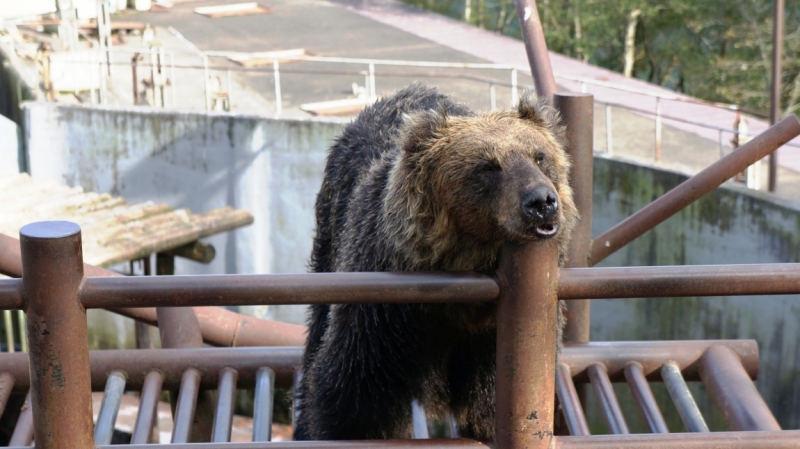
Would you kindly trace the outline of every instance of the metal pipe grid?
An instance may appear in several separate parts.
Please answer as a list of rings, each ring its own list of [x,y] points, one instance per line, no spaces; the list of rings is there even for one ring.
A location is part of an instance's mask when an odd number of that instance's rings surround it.
[[[585,381],[586,377],[598,393],[612,431],[622,434],[628,432],[609,382],[624,377],[632,362],[642,368],[638,385],[641,397],[649,396],[641,378],[662,379],[686,397],[684,378],[704,380],[733,429],[754,430],[779,429],[751,382],[757,366],[757,352],[752,342],[707,343],[580,344],[567,346],[559,366],[563,375],[555,376],[556,319],[557,296],[571,281],[558,286],[557,247],[553,241],[505,247],[496,279],[476,274],[403,274],[369,273],[281,276],[84,277],[80,251],[80,231],[76,225],[65,222],[41,222],[21,229],[23,273],[32,273],[20,279],[4,280],[0,303],[9,304],[9,297],[26,310],[31,343],[27,369],[24,354],[8,354],[10,378],[24,388],[25,372],[30,372],[31,419],[34,437],[40,447],[91,447],[111,433],[92,426],[89,391],[105,388],[109,403],[116,404],[126,385],[143,388],[142,397],[152,397],[146,385],[157,384],[159,388],[178,388],[173,443],[189,442],[200,390],[218,385],[220,393],[211,437],[216,440],[226,439],[232,395],[237,383],[256,384],[253,373],[265,367],[273,369],[279,382],[288,384],[289,370],[296,366],[300,351],[277,348],[101,351],[89,356],[85,317],[86,307],[112,307],[153,302],[160,307],[185,307],[203,303],[285,303],[314,294],[326,303],[406,301],[435,302],[498,301],[498,374],[497,397],[497,446],[502,447],[534,447],[559,441],[553,434],[555,394],[576,389],[572,380]],[[562,395],[564,412],[574,423],[580,406]],[[564,269],[579,281],[598,269]],[[692,412],[691,399],[676,394],[676,404]],[[537,412],[537,423],[529,423],[532,410]],[[643,281],[623,278],[621,285]],[[692,284],[712,293],[705,284]],[[796,285],[790,269],[790,287]],[[733,393],[724,386],[737,385]],[[719,283],[719,287],[730,288],[730,283]],[[138,433],[135,441],[147,441]],[[103,423],[114,421],[104,416]]]

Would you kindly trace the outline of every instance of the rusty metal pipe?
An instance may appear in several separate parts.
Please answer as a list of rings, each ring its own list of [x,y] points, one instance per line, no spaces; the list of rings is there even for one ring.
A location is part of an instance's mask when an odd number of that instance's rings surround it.
[[[102,350],[90,352],[91,384],[93,391],[103,391],[108,373],[113,370],[125,372],[127,377],[126,388],[135,390],[143,387],[147,373],[155,370],[164,374],[164,389],[178,389],[184,371],[189,368],[194,368],[202,375],[201,389],[214,389],[217,385],[219,371],[226,366],[235,367],[239,372],[238,384],[244,388],[254,388],[256,372],[261,368],[268,367],[276,372],[276,383],[283,388],[291,386],[295,369],[300,366],[303,351],[303,347],[250,347],[243,348],[152,349],[148,350]],[[29,361],[26,353],[2,353],[0,357],[0,364],[15,380],[14,393],[25,393],[29,387]]]
[[[800,264],[760,264],[756,265],[714,265],[590,268],[561,269],[558,289],[559,299],[586,298],[633,298],[656,297],[708,296],[765,295],[792,294],[800,293]]]
[[[205,348],[178,350],[168,349],[136,350],[107,350],[90,352],[93,391],[102,391],[108,372],[115,369],[127,373],[127,388],[140,389],[145,382],[145,374],[156,369],[165,375],[165,389],[177,388],[184,370],[195,367],[202,375],[201,389],[214,389],[217,384],[219,371],[226,366],[235,367],[239,373],[238,385],[244,388],[253,388],[256,384],[255,377],[260,368],[267,367],[275,371],[277,386],[284,388],[291,386],[294,373],[301,363],[303,347],[250,347],[246,348]],[[660,367],[670,361],[675,361],[681,369],[685,380],[700,381],[699,361],[708,348],[715,345],[723,345],[733,350],[742,361],[746,374],[752,379],[757,378],[759,362],[758,349],[755,340],[686,340],[687,341],[597,342],[565,345],[559,358],[560,362],[568,365],[576,382],[588,382],[587,369],[592,363],[601,362],[606,366],[612,382],[625,382],[624,371],[627,364],[633,360],[642,365],[644,374],[649,381],[661,381]],[[27,355],[22,353],[0,354],[0,366],[15,379],[14,393],[26,392],[29,385],[29,367]]]
[[[171,443],[188,443],[190,438],[193,425],[195,411],[200,382],[200,374],[197,370],[190,368],[184,372],[176,407],[174,419],[174,424]]]
[[[203,339],[199,321],[192,308],[158,307],[156,311],[159,325],[159,330],[163,348],[203,348]],[[211,391],[199,391],[196,399],[191,433],[189,442],[206,442],[211,441],[211,433],[213,429],[214,415],[214,401]],[[175,257],[168,253],[157,253],[156,258],[156,273],[160,280],[171,279],[175,272]],[[174,410],[176,402],[175,391],[170,391],[170,402]]]
[[[31,392],[27,394],[15,427],[9,442],[9,447],[18,446],[29,446],[33,440],[34,435],[33,414],[31,398]]]
[[[553,105],[561,114],[562,122],[566,127],[566,150],[572,161],[570,172],[570,186],[572,187],[575,204],[580,215],[579,219],[573,230],[568,249],[567,267],[574,268],[587,267],[589,252],[591,245],[592,219],[593,161],[593,95],[578,93],[556,93],[553,98]],[[590,304],[589,297],[566,301],[566,325],[563,331],[563,341],[583,343],[590,341]]]
[[[590,435],[590,433],[579,397],[577,392],[568,366],[564,363],[559,363],[557,367],[556,380],[556,391],[560,402],[567,425],[571,435]]]
[[[258,370],[256,377],[256,381],[253,416],[253,442],[263,442],[271,440],[272,420],[272,416],[274,400],[274,393],[275,373],[270,369],[265,367]]]
[[[131,444],[148,444],[150,439],[151,433],[154,426],[157,421],[157,409],[159,398],[161,393],[163,378],[160,372],[156,371],[149,371],[146,376],[142,388],[140,398],[140,405],[132,434]]]
[[[14,387],[15,381],[14,377],[8,372],[2,372],[0,375],[0,417],[4,412],[6,407],[9,399],[12,393]]]
[[[238,376],[238,372],[233,368],[227,367],[221,370],[219,378],[219,384],[217,390],[217,400],[216,409],[213,422],[211,438],[212,442],[229,442],[231,434],[233,414],[235,403],[236,385]]]
[[[732,431],[776,431],[781,430],[780,426],[744,369],[737,355],[727,347],[715,345],[708,349],[700,360],[700,371],[701,377],[712,399],[722,413],[725,420]]]
[[[493,449],[497,447],[489,443],[466,439],[428,439],[426,440],[407,440],[347,441],[295,441],[260,443],[218,443],[196,444],[181,444],[169,446],[178,449],[321,449],[325,448],[338,449],[383,449],[419,449],[423,448],[430,449],[473,449],[478,448]],[[132,449],[154,449],[150,445],[131,445],[125,447]],[[98,449],[117,449],[116,446],[99,446]]]
[[[552,103],[552,98],[557,89],[540,19],[536,2],[535,0],[515,0],[516,8],[531,70],[538,96],[544,98],[548,103]]]
[[[359,303],[374,301],[386,303],[433,302],[481,302],[496,299],[499,293],[498,285],[488,276],[471,273],[315,273],[311,274],[228,275],[149,277],[99,277],[87,278],[82,289],[82,301],[87,308],[116,308],[130,306],[206,306],[225,301],[226,305]]]
[[[558,248],[556,241],[548,240],[521,246],[509,243],[501,250],[498,272],[499,281],[502,286],[497,312],[496,430],[495,441],[499,447],[510,449],[547,449],[552,442],[555,405],[555,378],[557,319],[557,301],[556,292]]]
[[[201,327],[204,341],[209,344],[217,346],[299,346],[305,343],[305,326],[291,324],[245,316],[220,307],[199,307],[194,310]],[[16,277],[21,277],[22,271],[19,243],[17,239],[0,234],[0,274]],[[157,325],[156,309],[151,308],[132,307],[109,309],[113,312],[152,325]],[[122,275],[111,271],[84,263],[84,275],[89,276],[112,276],[117,277]]]
[[[97,444],[110,444],[114,433],[114,428],[125,387],[126,380],[124,373],[118,371],[114,371],[109,374],[94,431],[94,439]]]
[[[0,310],[9,310],[20,309],[24,308],[22,294],[22,281],[19,279],[0,279]]]
[[[614,434],[626,434],[630,433],[616,396],[608,376],[605,366],[599,363],[592,363],[588,369],[588,375],[603,413],[604,418],[611,433]]]
[[[709,432],[708,427],[677,365],[673,363],[667,363],[661,368],[662,377],[675,406],[686,428],[690,432]]]
[[[86,312],[79,300],[78,290],[83,277],[82,249],[80,227],[73,223],[60,221],[30,223],[19,230],[23,271],[22,284],[26,303],[27,323],[30,351],[31,398],[33,411],[35,441],[39,449],[94,449],[88,338]]]
[[[632,391],[634,398],[651,433],[669,433],[669,430],[648,383],[644,375],[642,365],[637,362],[631,362],[625,366],[625,377]]]
[[[605,366],[612,382],[625,382],[624,371],[627,364],[634,361],[642,365],[644,374],[649,381],[662,381],[660,370],[664,364],[673,361],[681,370],[686,380],[700,380],[699,369],[699,361],[708,348],[717,344],[729,347],[740,357],[747,373],[753,380],[757,377],[759,364],[758,347],[754,340],[682,340],[684,341],[594,342],[587,344],[577,344],[565,345],[559,360],[568,365],[576,382],[588,382],[587,370],[591,364],[600,362]]]
[[[796,449],[800,438],[800,429],[791,431],[771,432],[721,432],[699,433],[645,434],[621,435],[606,435],[579,437],[566,436],[557,438],[555,449],[610,449],[629,448],[688,449],[761,449],[765,448],[774,449]]]
[[[772,126],[752,140],[682,183],[593,240],[590,254],[589,265],[593,266],[654,227],[711,191],[747,167],[770,153],[800,134],[800,122],[793,114]]]

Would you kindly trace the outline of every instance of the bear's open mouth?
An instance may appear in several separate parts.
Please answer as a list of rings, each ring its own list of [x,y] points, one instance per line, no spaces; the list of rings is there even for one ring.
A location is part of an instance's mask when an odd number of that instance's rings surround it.
[[[552,236],[556,233],[558,229],[558,225],[554,223],[546,223],[544,224],[538,225],[534,228],[535,234],[541,237],[548,237]]]

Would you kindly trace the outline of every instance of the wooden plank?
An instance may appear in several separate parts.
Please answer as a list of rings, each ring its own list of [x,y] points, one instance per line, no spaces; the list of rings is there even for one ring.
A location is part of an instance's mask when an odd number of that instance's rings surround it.
[[[294,48],[296,49],[278,50],[274,51],[258,52],[245,55],[229,56],[229,60],[245,67],[271,66],[276,59],[280,63],[290,62],[300,60],[306,56],[311,56],[312,54],[307,52],[304,48]]]
[[[308,103],[300,105],[300,109],[306,112],[319,116],[330,116],[337,115],[354,114],[359,112],[369,105],[375,102],[377,98],[353,98],[348,99],[328,101],[313,103]]]
[[[209,17],[213,19],[218,18],[257,14],[273,13],[273,8],[262,6],[255,2],[249,2],[247,3],[231,4],[200,7],[194,9],[195,13]]]

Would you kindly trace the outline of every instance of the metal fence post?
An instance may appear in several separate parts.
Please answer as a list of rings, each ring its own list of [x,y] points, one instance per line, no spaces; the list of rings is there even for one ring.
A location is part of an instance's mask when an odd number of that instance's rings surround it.
[[[23,273],[22,281],[27,310],[27,323],[30,346],[31,401],[34,425],[34,437],[37,448],[94,449],[88,337],[86,312],[77,294],[83,277],[83,265],[80,227],[74,223],[61,221],[31,223],[19,230]]]
[[[275,89],[276,115],[282,115],[282,108],[281,87],[280,82],[279,63],[276,58],[273,62],[273,69]]]
[[[498,273],[501,291],[498,303],[497,322],[496,427],[496,447],[507,449],[545,449],[554,444],[553,430],[554,423],[557,322],[557,306],[558,246],[554,239],[522,245],[508,244],[501,251]]]
[[[553,104],[560,112],[563,122],[567,129],[567,153],[571,156],[572,164],[570,175],[570,184],[573,190],[575,203],[581,218],[573,231],[572,237],[569,245],[567,267],[579,268],[588,266],[588,257],[591,246],[593,172],[593,96],[589,94],[573,93],[556,93],[553,97]],[[590,302],[588,299],[567,301],[566,322],[563,337],[565,342],[587,343],[590,338]]]

